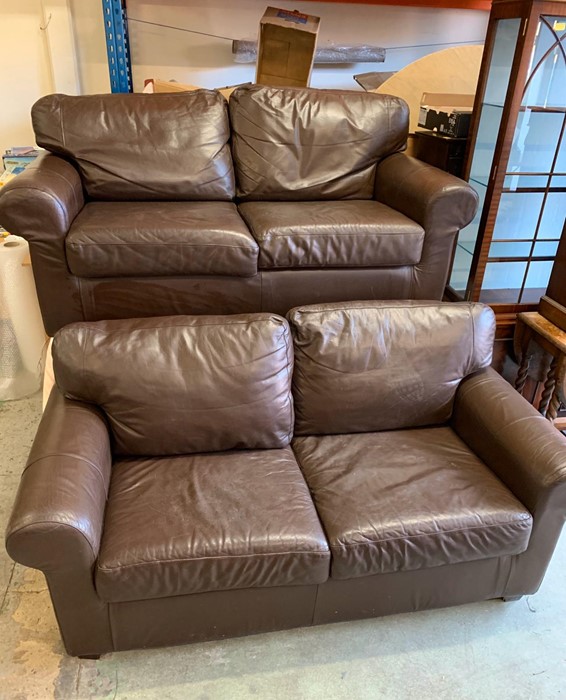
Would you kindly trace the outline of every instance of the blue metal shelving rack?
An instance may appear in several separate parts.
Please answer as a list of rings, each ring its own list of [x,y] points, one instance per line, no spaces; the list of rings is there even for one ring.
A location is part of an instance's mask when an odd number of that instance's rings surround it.
[[[131,60],[127,23],[126,0],[102,0],[109,70],[110,74],[111,92],[116,93],[127,93],[133,91]]]

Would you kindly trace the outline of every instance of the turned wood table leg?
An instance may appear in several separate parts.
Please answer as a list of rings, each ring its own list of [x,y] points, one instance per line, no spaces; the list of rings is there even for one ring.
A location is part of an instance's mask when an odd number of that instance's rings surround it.
[[[549,405],[545,416],[552,422],[556,419],[561,404],[559,394],[559,390],[564,377],[564,373],[566,364],[566,357],[563,355],[553,359],[553,364],[556,362],[553,391],[549,401]]]
[[[541,397],[539,407],[539,412],[544,416],[546,416],[549,405],[554,398],[556,386],[556,376],[559,360],[558,356],[553,356],[548,373],[544,384],[544,388]]]
[[[531,357],[525,352],[522,357],[517,376],[515,383],[515,389],[521,394],[522,394],[528,375]]]
[[[522,394],[528,375],[531,358],[531,354],[529,352],[529,345],[531,337],[531,333],[530,329],[526,324],[522,322],[520,314],[517,320],[517,327],[516,331],[520,337],[520,345],[521,359],[515,383],[515,389],[521,394]]]

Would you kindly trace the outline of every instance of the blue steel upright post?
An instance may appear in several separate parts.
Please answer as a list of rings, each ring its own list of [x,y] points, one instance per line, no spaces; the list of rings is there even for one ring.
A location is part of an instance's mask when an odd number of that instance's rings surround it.
[[[111,89],[112,93],[127,93],[133,91],[131,59],[127,23],[126,0],[102,0],[103,11]]]

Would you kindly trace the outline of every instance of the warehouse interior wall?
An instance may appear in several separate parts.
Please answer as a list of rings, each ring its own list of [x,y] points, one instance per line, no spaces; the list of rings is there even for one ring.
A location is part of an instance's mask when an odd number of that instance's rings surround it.
[[[4,46],[0,86],[2,105],[0,112],[0,149],[34,143],[29,114],[31,104],[47,93],[90,94],[110,91],[101,0],[1,0],[0,15]],[[267,5],[266,0],[171,0],[128,0],[129,30],[133,64],[134,90],[140,90],[146,78],[172,79],[209,88],[254,81],[255,65],[234,63],[231,39],[256,39],[259,20]],[[313,87],[360,89],[352,75],[374,70],[395,71],[429,53],[453,45],[483,42],[489,13],[483,11],[295,1],[277,4],[321,17],[319,44],[370,44],[386,48],[386,62],[314,66],[311,83]]]

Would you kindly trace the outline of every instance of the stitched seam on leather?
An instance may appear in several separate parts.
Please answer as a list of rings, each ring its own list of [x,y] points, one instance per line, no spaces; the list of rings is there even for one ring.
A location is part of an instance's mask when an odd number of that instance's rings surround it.
[[[133,329],[137,333],[144,331],[157,330],[169,330],[175,328],[193,328],[195,329],[212,326],[219,326],[246,325],[250,323],[257,323],[276,322],[280,324],[282,317],[273,318],[279,315],[274,314],[270,314],[270,318],[244,321],[229,321],[225,320],[221,321],[209,323],[194,325],[183,324],[167,325],[143,328],[134,328],[110,330],[105,330],[95,326],[81,325],[86,330],[90,330],[107,335],[118,333],[131,333]]]
[[[313,626],[316,612],[316,609],[318,597],[320,587],[321,583],[316,586],[315,597],[313,607],[313,609],[311,619],[311,626]],[[327,579],[328,581],[328,577],[327,575]]]
[[[117,651],[117,647],[116,647],[114,631],[112,621],[112,617],[111,613],[112,607],[112,603],[110,603],[103,601],[106,604],[107,610],[109,629],[112,646],[114,651]]]
[[[78,276],[71,273],[77,281],[78,285],[80,301],[82,311],[83,319],[86,319],[85,307],[83,291],[83,287],[82,278]],[[67,263],[68,265],[68,260]]]
[[[461,533],[474,530],[482,530],[495,527],[499,527],[518,526],[523,527],[528,521],[532,522],[532,516],[528,515],[520,518],[514,521],[496,523],[489,525],[474,526],[467,528],[458,528],[451,530],[445,530],[441,532],[427,533],[392,537],[379,540],[370,540],[365,542],[357,543],[339,544],[341,543],[330,544],[330,547],[344,548],[348,547],[363,546],[382,543],[399,540],[410,540],[422,537],[429,537],[436,538],[448,534],[457,533]]]
[[[311,314],[319,314],[331,312],[340,312],[344,311],[374,309],[378,310],[389,309],[415,309],[432,308],[436,306],[448,306],[452,303],[437,301],[426,304],[414,304],[406,305],[402,303],[395,305],[386,306],[386,305],[356,306],[350,305],[348,302],[344,302],[344,308],[327,309],[320,309],[316,310],[310,309],[307,306],[299,307],[302,315]]]
[[[406,268],[413,268],[419,263],[406,262],[397,264],[387,263],[384,265],[373,264],[375,265],[368,267],[367,264],[362,265],[358,265],[354,263],[345,263],[342,265],[321,265],[320,263],[298,264],[275,264],[269,260],[263,263],[260,260],[259,269],[264,270],[289,270],[306,269],[326,271],[334,269],[339,270],[355,268],[357,270],[381,270],[385,269],[394,271]]]
[[[100,476],[105,483],[105,478],[100,469],[95,463],[85,458],[69,453],[56,452],[58,453],[51,453],[45,454],[35,459],[31,463],[27,464],[22,473],[22,475],[32,466],[45,459],[53,458],[57,458],[64,457],[72,459],[75,461],[80,461],[85,463],[92,467]]]
[[[139,562],[109,567],[100,565],[97,566],[98,570],[107,572],[118,571],[122,569],[141,566],[171,564],[212,560],[224,560],[248,558],[254,558],[260,556],[265,556],[278,557],[290,555],[329,556],[329,549],[325,550],[314,550],[296,551],[274,552],[261,552],[249,554],[237,555],[225,555],[221,554],[201,557],[186,557],[175,559],[163,559]]]
[[[81,375],[83,380],[83,386],[87,387],[86,395],[90,398],[90,393],[88,389],[88,383],[86,380],[86,347],[87,343],[86,342],[87,338],[90,334],[91,327],[86,327],[82,345],[83,346]]]
[[[74,184],[62,174],[53,170],[49,170],[49,176],[59,178],[68,185],[69,189],[70,189],[78,209],[78,204],[77,197]]]
[[[64,124],[64,115],[62,101],[61,99],[59,102],[59,110],[61,130],[61,138],[62,144],[64,149],[67,150],[65,129]]]
[[[476,349],[475,345],[476,341],[475,336],[475,325],[473,315],[472,308],[473,307],[469,306],[469,316],[471,327],[472,342],[471,345],[470,356],[468,366],[468,374],[472,372],[472,368],[474,364],[474,358],[476,353]]]
[[[188,244],[177,242],[166,242],[144,243],[134,242],[136,243],[107,243],[94,241],[89,243],[84,243],[71,241],[66,243],[67,246],[72,247],[84,247],[91,246],[102,247],[127,246],[131,248],[144,247],[142,246],[166,247],[172,246],[179,247],[198,247],[227,248],[245,250],[253,253],[257,252],[258,247],[254,248],[250,246],[235,246],[223,244]]]
[[[258,234],[258,238],[263,242],[272,238],[288,238],[294,236],[301,238],[305,237],[314,236],[324,237],[327,236],[350,237],[369,237],[373,238],[377,236],[397,237],[412,236],[424,237],[424,229],[419,231],[397,232],[386,231],[354,233],[345,233],[333,231],[326,232],[300,233],[294,231],[289,233],[273,233],[269,232],[264,234]]]
[[[287,326],[283,326],[283,334],[285,345],[286,361],[286,365],[287,375],[289,386],[291,386],[292,381],[292,377],[290,373],[289,360],[289,341],[288,343],[289,327]],[[289,392],[290,395],[287,402],[289,404],[290,422],[289,429],[286,435],[287,439],[290,439],[293,432],[294,426],[293,406],[291,390]]]

